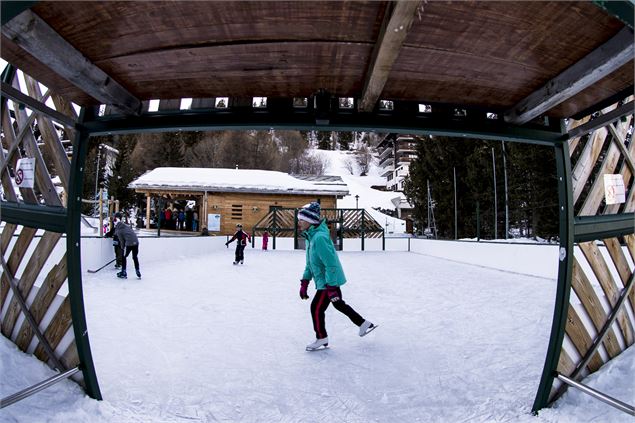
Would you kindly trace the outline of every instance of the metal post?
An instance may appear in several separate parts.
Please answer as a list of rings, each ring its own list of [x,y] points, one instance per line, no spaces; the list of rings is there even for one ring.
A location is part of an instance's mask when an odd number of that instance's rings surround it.
[[[365,238],[365,221],[364,217],[365,211],[363,208],[361,211],[361,250],[364,251],[365,249],[365,242],[364,244]]]
[[[457,199],[456,178],[456,169],[457,168],[453,167],[454,185],[454,216],[455,240],[458,239],[458,232],[457,203]]]
[[[589,395],[614,407],[630,415],[635,416],[635,407],[613,398],[603,393],[585,385],[578,382],[559,373],[557,376],[559,380],[570,386],[574,387]]]
[[[103,188],[99,190],[99,198],[98,202],[99,212],[99,232],[100,236],[103,236]]]
[[[491,150],[492,154],[493,170],[493,176],[494,198],[494,239],[498,239],[497,232],[497,194],[496,171],[495,158],[494,149],[492,146]]]
[[[86,116],[94,114],[94,109],[82,108],[79,121],[79,125],[73,145],[69,190],[67,230],[67,247],[68,285],[70,304],[76,346],[87,394],[92,398],[101,400],[102,398],[93,362],[89,339],[84,306],[81,270],[81,243],[80,230],[81,208],[81,197],[88,141],[90,134],[81,126]]]
[[[508,239],[509,229],[509,224],[508,201],[508,181],[507,176],[506,157],[505,142],[501,140],[502,144],[502,151],[504,171],[504,184],[505,206],[505,239]]]
[[[535,413],[549,404],[550,392],[555,378],[564,338],[571,287],[573,255],[573,245],[574,229],[571,166],[568,144],[564,141],[554,147],[557,168],[559,203],[559,228],[560,247],[557,290],[550,339],[541,379],[532,410]]]
[[[277,207],[273,209],[273,234],[272,249],[274,250],[276,249],[276,245],[277,225],[277,213],[278,209]]]
[[[98,194],[98,187],[99,173],[100,165],[101,149],[101,145],[99,145],[97,149],[97,161],[95,175],[95,196],[99,195]],[[100,208],[97,212],[101,214],[101,210]]]
[[[476,223],[477,241],[480,241],[480,205],[478,200],[476,203]]]
[[[16,393],[7,397],[0,399],[0,409],[4,408],[14,403],[26,398],[47,388],[48,387],[53,385],[58,382],[68,378],[80,371],[79,366],[71,369],[45,380],[33,386]]]

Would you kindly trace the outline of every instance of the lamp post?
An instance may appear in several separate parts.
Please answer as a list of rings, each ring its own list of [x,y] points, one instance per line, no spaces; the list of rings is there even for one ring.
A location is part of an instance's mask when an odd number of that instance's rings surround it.
[[[101,143],[98,147],[97,156],[97,160],[95,176],[95,195],[94,200],[98,200],[99,191],[98,190],[98,183],[100,170],[100,160],[102,148],[102,144]],[[97,201],[95,204],[95,208],[101,216],[101,210],[99,210],[99,204]]]
[[[358,209],[358,203],[359,195],[355,195],[356,205],[356,209]]]

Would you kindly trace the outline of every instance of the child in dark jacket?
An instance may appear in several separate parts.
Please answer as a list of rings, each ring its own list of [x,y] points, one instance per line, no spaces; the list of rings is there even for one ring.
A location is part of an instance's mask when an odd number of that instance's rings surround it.
[[[224,244],[228,247],[231,242],[237,239],[237,243],[235,253],[235,261],[232,263],[235,265],[244,263],[244,250],[248,241],[250,242],[251,238],[248,233],[244,232],[242,229],[242,224],[237,224],[236,227],[237,230],[231,239]]]

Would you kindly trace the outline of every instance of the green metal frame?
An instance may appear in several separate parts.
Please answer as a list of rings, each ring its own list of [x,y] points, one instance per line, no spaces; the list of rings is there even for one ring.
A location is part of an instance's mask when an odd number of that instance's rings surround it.
[[[620,20],[631,28],[634,28],[634,5],[632,1],[600,0],[593,0],[593,3],[598,7]]]
[[[86,130],[78,130],[73,145],[73,152],[68,196],[67,243],[68,281],[70,303],[75,339],[87,394],[91,397],[98,400],[102,399],[91,351],[84,307],[81,268],[81,197],[89,134]],[[81,123],[87,115],[92,114],[93,110],[82,109],[78,124],[81,128]]]
[[[564,337],[571,287],[572,268],[574,249],[573,205],[571,167],[568,143],[564,142],[555,146],[556,165],[557,169],[559,205],[559,227],[560,249],[556,298],[549,344],[541,379],[532,409],[534,413],[549,405],[549,397],[556,373]]]
[[[575,217],[574,224],[574,242],[585,242],[595,240],[622,236],[633,233],[635,229],[635,213],[622,213],[624,214],[612,215],[583,216]]]

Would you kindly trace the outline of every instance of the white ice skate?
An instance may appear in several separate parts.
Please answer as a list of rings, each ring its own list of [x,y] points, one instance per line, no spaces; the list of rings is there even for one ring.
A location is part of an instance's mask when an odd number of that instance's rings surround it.
[[[377,326],[367,320],[365,320],[362,324],[359,329],[359,336],[362,337],[366,335],[375,329]]]
[[[306,351],[316,351],[328,348],[328,337],[327,337],[320,339],[316,339],[316,341],[306,346]]]

